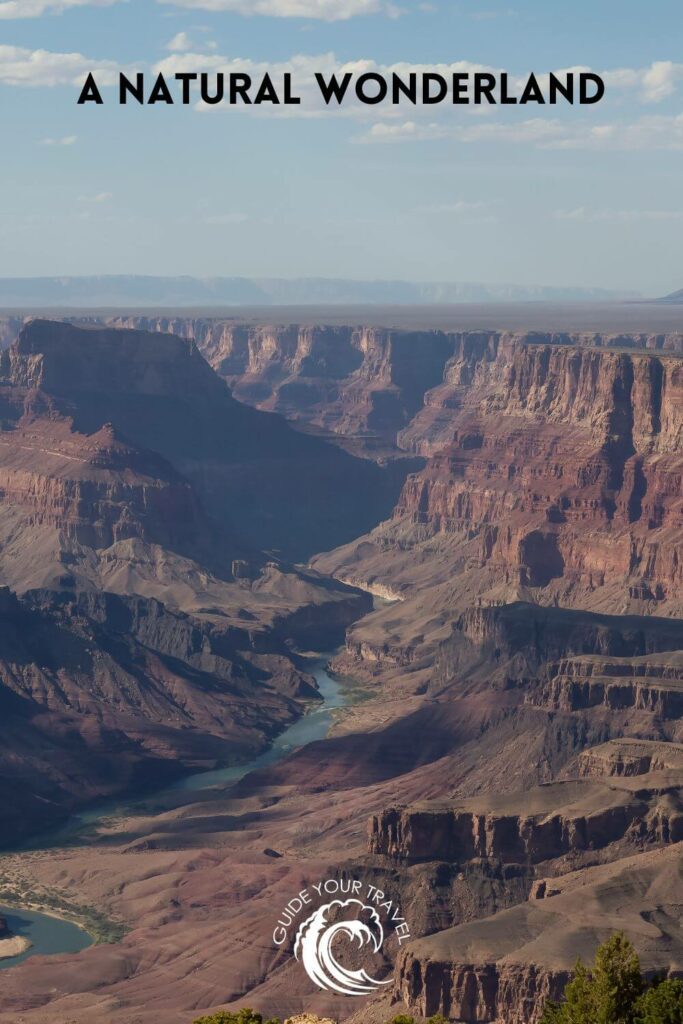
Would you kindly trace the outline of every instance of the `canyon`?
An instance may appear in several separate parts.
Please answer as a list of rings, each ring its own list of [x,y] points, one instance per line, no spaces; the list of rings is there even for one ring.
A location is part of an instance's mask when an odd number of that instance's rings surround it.
[[[135,333],[99,332],[34,321],[0,359],[0,550],[2,562],[0,679],[2,687],[5,764],[3,825],[16,837],[80,802],[176,774],[182,769],[234,760],[263,747],[317,695],[315,686],[287,645],[306,642],[311,634],[328,646],[343,638],[345,626],[371,606],[366,595],[252,546],[252,530],[274,545],[281,541],[258,517],[270,517],[269,501],[276,501],[283,516],[293,518],[287,537],[314,537],[317,528],[335,533],[334,511],[321,523],[315,497],[303,494],[300,479],[312,473],[321,484],[322,501],[338,507],[345,522],[350,510],[345,495],[354,489],[344,470],[360,474],[361,490],[372,489],[381,471],[321,442],[287,430],[286,425],[238,404],[192,346]],[[324,495],[326,477],[339,498]]]
[[[0,362],[0,585],[1,819],[0,903],[4,884],[107,914],[123,937],[67,957],[30,959],[3,973],[0,1024],[91,1021],[188,1024],[200,1013],[247,1004],[283,1018],[306,1012],[359,1024],[382,1024],[401,1011],[469,1024],[537,1024],[544,999],[560,997],[578,955],[588,959],[615,929],[625,930],[647,971],[683,976],[679,844],[683,836],[683,418],[683,332],[475,331],[239,322],[223,317],[147,314],[3,320]],[[361,1003],[315,988],[290,952],[271,942],[273,920],[292,894],[339,873],[380,885],[411,921],[411,941],[388,934],[381,968],[388,990]],[[328,735],[230,781],[171,787],[184,774],[250,761],[320,699],[308,652],[336,650],[330,668],[348,696]],[[47,849],[10,850],[94,799],[135,799]]]

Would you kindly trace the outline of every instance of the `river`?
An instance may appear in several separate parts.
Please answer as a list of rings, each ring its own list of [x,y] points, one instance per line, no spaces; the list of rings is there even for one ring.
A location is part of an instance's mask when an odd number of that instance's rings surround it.
[[[323,699],[277,737],[268,749],[250,761],[242,764],[187,776],[173,784],[134,802],[104,801],[73,815],[65,824],[42,835],[24,846],[24,850],[44,850],[74,841],[84,829],[91,829],[104,818],[121,817],[142,812],[149,801],[175,793],[197,791],[238,781],[250,772],[281,760],[294,750],[328,735],[335,709],[343,707],[347,703],[343,686],[328,673],[327,666],[333,653],[318,655],[307,670],[314,676]],[[0,960],[0,969],[13,966],[32,956],[78,952],[92,944],[94,940],[88,933],[74,924],[61,918],[33,911],[10,907],[4,908],[0,904],[0,916],[6,919],[12,933],[28,938],[32,943],[31,948],[17,957]]]
[[[6,920],[11,934],[28,939],[31,943],[31,947],[18,956],[6,959],[0,959],[0,970],[16,965],[34,955],[43,955],[73,953],[79,952],[93,944],[93,939],[86,931],[75,924],[58,917],[33,911],[0,905],[0,916]]]

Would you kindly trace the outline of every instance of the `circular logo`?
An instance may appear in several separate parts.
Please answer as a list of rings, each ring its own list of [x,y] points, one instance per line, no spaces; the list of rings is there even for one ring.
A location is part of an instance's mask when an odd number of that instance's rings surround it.
[[[303,967],[311,981],[320,989],[346,996],[366,996],[391,983],[391,979],[381,980],[376,977],[378,960],[386,971],[386,952],[383,948],[389,927],[399,944],[410,938],[410,929],[398,906],[376,886],[357,879],[333,878],[305,888],[288,902],[281,913],[273,933],[274,945],[282,947],[292,941],[294,957]],[[369,970],[372,961],[376,970]]]

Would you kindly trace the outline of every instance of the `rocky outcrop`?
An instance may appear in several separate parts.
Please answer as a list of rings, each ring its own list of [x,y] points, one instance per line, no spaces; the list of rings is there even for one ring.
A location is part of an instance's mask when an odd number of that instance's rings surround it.
[[[419,958],[402,955],[397,969],[395,994],[411,1009],[423,1016],[443,1014],[450,1020],[470,1024],[533,1024],[539,1020],[544,1004],[549,1000],[557,1002],[571,976],[570,970],[550,971],[535,964],[513,964],[501,966],[494,963],[441,962],[435,959],[424,964]]]
[[[11,507],[14,515],[21,514],[31,526],[53,528],[73,543],[95,548],[107,548],[119,541],[137,539],[182,551],[198,553],[206,546],[201,540],[211,536],[212,529],[190,484],[166,461],[153,453],[135,448],[124,441],[109,423],[88,437],[72,433],[67,423],[25,418],[11,434],[0,434],[0,494],[2,502]]]
[[[630,739],[616,739],[581,753],[578,760],[578,774],[587,777],[642,776],[652,772],[678,772],[683,770],[683,745],[679,744]]]
[[[616,710],[631,709],[650,713],[662,720],[680,719],[683,715],[683,655],[679,654],[667,664],[653,663],[651,659],[625,659],[618,661],[599,659],[568,659],[548,668],[549,679],[527,695],[529,703],[566,711],[573,711],[601,706]]]
[[[391,331],[378,328],[288,325],[255,325],[210,318],[114,317],[106,321],[115,326],[174,334],[193,340],[216,371],[229,383],[236,398],[261,409],[280,412],[289,418],[349,437],[360,438],[370,452],[394,446],[397,434],[422,407],[424,394],[441,382],[445,365],[453,350],[453,336],[440,331]]]
[[[580,654],[618,658],[637,658],[661,652],[675,652],[683,647],[683,627],[679,621],[651,616],[610,615],[555,607],[541,607],[523,601],[509,604],[492,605],[478,604],[465,610],[453,626],[453,639],[460,637],[480,647],[494,651],[500,656],[524,653],[530,662],[538,665],[557,660],[563,655]],[[643,660],[643,674],[650,662]]]
[[[406,945],[399,955],[395,977],[394,997],[410,1011],[424,1015],[439,1013],[462,1024],[538,1024],[546,999],[559,999],[578,956],[590,962],[598,945],[616,930],[624,930],[638,952],[644,973],[652,975],[660,965],[655,938],[665,930],[667,936],[666,973],[679,977],[683,971],[683,943],[676,895],[680,860],[678,850],[670,848],[575,872],[553,880],[552,893],[475,922],[468,923]],[[582,906],[589,909],[585,914],[576,911]]]
[[[682,591],[677,547],[658,535],[678,522],[682,480],[677,453],[682,438],[678,396],[683,384],[683,368],[677,358],[523,344],[503,339],[493,352],[478,353],[474,370],[466,359],[455,360],[446,376],[452,381],[430,395],[424,412],[411,423],[412,448],[433,456],[424,472],[408,479],[395,513],[437,533],[462,534],[471,556],[494,577],[521,587],[579,589],[591,592],[620,583],[625,596],[635,602],[676,603]]]
[[[599,705],[632,707],[637,705],[644,710],[661,711],[661,703],[646,698],[648,687],[660,687],[675,696],[683,648],[683,632],[677,620],[643,616],[614,616],[561,608],[546,608],[522,602],[489,606],[479,605],[466,609],[452,626],[450,637],[439,646],[429,690],[435,694],[452,685],[457,678],[481,679],[482,685],[522,689],[529,704],[572,710]],[[595,692],[595,702],[550,700],[554,695],[564,693],[562,680],[581,682],[603,687]],[[644,687],[639,701],[625,699],[639,686]],[[617,687],[609,704],[610,683]],[[672,698],[666,706],[673,712],[676,704]]]
[[[240,631],[188,617],[153,600],[102,593],[58,594],[49,591],[28,593],[21,600],[6,590],[0,590],[0,704],[3,710],[0,743],[2,844],[7,846],[34,828],[68,813],[69,809],[96,797],[177,777],[180,773],[238,761],[265,748],[276,733],[302,713],[305,702],[318,697],[313,680],[282,654],[256,654]]]
[[[490,794],[449,806],[433,804],[389,808],[371,818],[369,829],[369,852],[407,863],[440,860],[461,864],[476,858],[495,860],[505,864],[534,864],[560,857],[568,853],[600,849],[634,832],[657,842],[679,842],[683,837],[683,815],[680,808],[679,788],[683,783],[683,776],[678,776],[670,787],[676,795],[662,800],[658,785],[649,792],[645,779],[637,790],[592,779],[554,783],[521,793],[497,797]]]
[[[0,350],[7,348],[15,341],[25,322],[25,318],[20,316],[2,316],[0,319]]]

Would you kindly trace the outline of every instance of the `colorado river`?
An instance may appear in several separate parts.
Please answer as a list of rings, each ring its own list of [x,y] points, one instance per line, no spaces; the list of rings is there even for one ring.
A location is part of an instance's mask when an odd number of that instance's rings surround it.
[[[22,848],[46,850],[76,840],[82,830],[93,827],[103,819],[152,812],[147,803],[165,795],[196,791],[237,781],[252,771],[277,762],[305,744],[326,738],[330,728],[334,710],[346,705],[343,685],[331,677],[326,668],[332,653],[318,656],[307,669],[315,678],[323,700],[280,734],[269,748],[250,761],[242,764],[186,776],[175,783],[134,802],[108,801],[100,803],[72,816],[65,824],[32,840]],[[67,920],[33,911],[0,906],[0,916],[6,919],[12,934],[28,938],[32,943],[31,948],[18,956],[0,961],[0,969],[13,966],[33,955],[79,952],[93,943],[92,936]]]
[[[332,720],[332,711],[346,704],[341,684],[333,679],[327,671],[327,665],[333,654],[327,654],[317,659],[309,673],[315,677],[323,701],[279,735],[268,750],[246,764],[188,776],[180,780],[171,787],[172,790],[193,791],[216,785],[237,781],[252,771],[274,763],[284,758],[294,750],[314,741],[323,739],[327,736]]]
[[[93,944],[93,939],[85,930],[64,919],[33,911],[0,905],[0,917],[5,919],[12,935],[27,939],[31,942],[31,947],[19,955],[8,959],[0,959],[0,970],[16,965],[34,955],[77,953]]]

